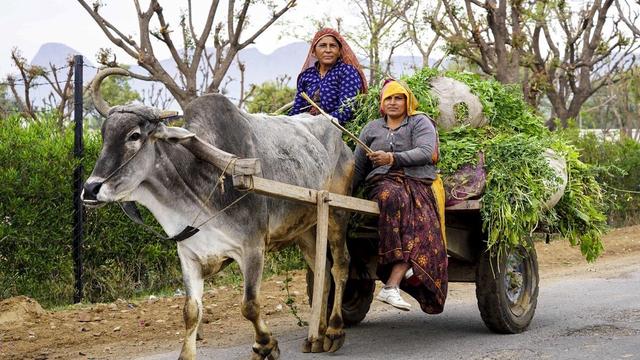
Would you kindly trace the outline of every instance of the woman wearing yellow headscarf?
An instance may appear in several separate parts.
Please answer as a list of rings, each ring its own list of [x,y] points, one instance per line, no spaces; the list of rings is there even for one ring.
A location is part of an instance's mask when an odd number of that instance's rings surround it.
[[[408,87],[395,80],[386,82],[381,92],[380,107],[382,117],[368,123],[361,132],[360,139],[375,152],[367,155],[360,146],[355,150],[355,161],[354,190],[365,181],[367,197],[378,202],[380,210],[378,225],[379,237],[379,256],[378,275],[386,284],[375,298],[403,310],[408,310],[412,307],[400,296],[399,287],[418,300],[424,313],[436,314],[442,312],[447,292],[447,258],[442,219],[443,212],[439,211],[437,197],[431,186],[439,180],[436,167],[439,155],[437,131],[433,122],[427,115],[417,111],[418,103],[416,98]]]

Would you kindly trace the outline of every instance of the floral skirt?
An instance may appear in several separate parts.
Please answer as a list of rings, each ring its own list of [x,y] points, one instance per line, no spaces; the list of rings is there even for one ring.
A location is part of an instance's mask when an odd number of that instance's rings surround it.
[[[369,199],[377,200],[380,210],[378,223],[379,239],[379,256],[378,275],[382,281],[387,282],[393,265],[399,262],[409,263],[420,283],[416,287],[403,280],[400,287],[419,302],[423,311],[430,314],[437,314],[443,311],[447,293],[448,275],[447,268],[448,264],[446,248],[442,238],[441,227],[435,198],[430,185],[423,180],[407,177],[403,174],[397,172],[374,177],[369,183],[368,190]]]

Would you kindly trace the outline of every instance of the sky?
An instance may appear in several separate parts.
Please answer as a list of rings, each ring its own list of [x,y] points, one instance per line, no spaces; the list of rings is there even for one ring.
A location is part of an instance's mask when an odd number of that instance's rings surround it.
[[[16,72],[16,68],[11,64],[10,55],[12,48],[17,47],[27,60],[31,60],[42,44],[50,42],[59,42],[67,45],[86,56],[95,64],[95,55],[101,47],[117,48],[106,37],[99,27],[76,0],[0,0],[0,33],[4,34],[0,38],[0,79],[4,79],[7,74]],[[309,19],[316,17],[327,20],[335,16],[347,18],[345,22],[355,21],[354,9],[348,8],[345,1],[298,0],[298,5],[279,19],[280,25],[270,28],[258,38],[255,45],[260,51],[267,54],[288,43],[301,40],[308,37],[313,28]],[[132,0],[101,0],[105,7],[100,11],[104,16],[127,34],[132,34],[137,39],[137,18]],[[185,0],[159,0],[168,23],[172,26],[178,35],[180,11],[188,6]],[[208,11],[210,0],[193,0],[195,28],[199,29]],[[267,12],[250,12],[252,24],[261,24],[266,18]],[[131,64],[135,61],[122,52],[117,52],[119,62]],[[169,53],[161,46],[155,46],[156,54],[161,59],[169,57]],[[150,1],[140,0],[141,5],[144,10]],[[278,4],[284,4],[286,0],[272,0]],[[173,36],[174,42],[179,42],[179,36]],[[88,0],[90,4],[94,1]]]

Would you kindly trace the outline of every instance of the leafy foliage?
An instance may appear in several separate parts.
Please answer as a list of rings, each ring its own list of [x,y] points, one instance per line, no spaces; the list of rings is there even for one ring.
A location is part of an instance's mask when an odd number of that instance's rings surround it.
[[[0,189],[0,298],[23,294],[36,298],[46,306],[72,302],[74,288],[72,250],[73,213],[72,192],[73,172],[78,163],[73,156],[73,131],[57,131],[54,117],[43,115],[40,123],[26,122],[16,115],[0,121],[0,181],[3,185]],[[179,284],[180,277],[175,244],[159,241],[131,224],[115,205],[86,213],[84,233],[84,293],[88,301],[108,301],[120,297],[129,297],[144,291],[152,291]],[[85,173],[91,170],[102,142],[97,134],[90,134],[85,139]]]
[[[8,86],[0,84],[0,116],[5,117],[9,115],[9,114],[18,110],[15,101],[8,96]]]
[[[445,176],[453,173],[465,164],[477,162],[478,152],[482,151],[486,157],[487,183],[481,213],[489,251],[502,251],[519,244],[525,246],[532,231],[543,224],[551,231],[558,231],[574,245],[580,245],[581,251],[588,261],[594,261],[603,249],[600,236],[606,228],[602,191],[595,178],[595,168],[580,161],[578,151],[558,134],[550,132],[544,125],[543,121],[525,102],[519,89],[512,86],[505,86],[492,79],[486,80],[475,74],[451,72],[440,74],[433,69],[425,68],[402,80],[410,86],[420,103],[420,109],[437,121],[439,116],[437,97],[430,93],[430,80],[436,76],[446,76],[465,82],[480,99],[489,124],[482,128],[458,127],[448,131],[440,130],[441,160],[438,166]],[[550,210],[545,208],[544,203],[555,190],[551,185],[558,181],[543,154],[548,148],[565,157],[569,173],[569,183],[564,195],[556,207]],[[349,128],[357,134],[368,121],[379,117],[379,87],[371,87],[369,93],[360,96],[357,100],[360,106]]]
[[[268,81],[254,88],[252,95],[246,102],[247,110],[250,113],[272,113],[288,103],[294,98],[296,91],[294,88],[290,88],[281,81]]]
[[[580,136],[578,129],[569,129],[563,134],[580,149],[581,160],[594,166],[597,172],[596,179],[607,191],[605,199],[609,223],[615,226],[631,225],[640,223],[640,182],[640,143],[628,137],[613,141],[602,139],[592,133]]]

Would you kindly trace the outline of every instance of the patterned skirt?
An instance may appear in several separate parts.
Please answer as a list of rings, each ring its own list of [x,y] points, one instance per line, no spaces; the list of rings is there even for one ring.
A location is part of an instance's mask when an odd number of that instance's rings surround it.
[[[414,286],[403,280],[400,287],[419,302],[423,311],[430,314],[442,313],[447,294],[448,275],[447,270],[448,263],[446,249],[442,236],[436,202],[430,184],[422,180],[406,177],[403,173],[395,172],[371,178],[368,188],[369,198],[377,201],[380,209],[378,224],[379,238],[379,256],[378,275],[382,281],[387,282],[393,265],[399,262],[409,263],[415,276],[419,279],[419,286]]]

